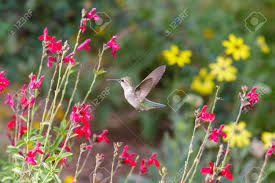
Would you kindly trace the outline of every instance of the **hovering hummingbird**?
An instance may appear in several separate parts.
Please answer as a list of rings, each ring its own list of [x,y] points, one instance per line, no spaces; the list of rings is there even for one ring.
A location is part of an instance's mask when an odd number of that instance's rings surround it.
[[[148,100],[146,97],[150,92],[156,85],[162,77],[165,71],[166,67],[167,66],[163,65],[157,68],[150,73],[138,86],[134,87],[131,78],[127,76],[120,79],[106,79],[109,80],[118,81],[122,87],[124,91],[124,95],[129,104],[133,106],[136,110],[141,111],[147,111],[153,109],[164,107],[165,107],[165,105]]]

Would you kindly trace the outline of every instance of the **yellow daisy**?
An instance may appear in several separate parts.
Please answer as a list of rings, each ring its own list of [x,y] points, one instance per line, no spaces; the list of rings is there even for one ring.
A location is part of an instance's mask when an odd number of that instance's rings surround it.
[[[270,52],[270,50],[267,44],[266,45],[265,37],[263,36],[258,36],[257,40],[257,44],[261,49],[262,52],[266,54]]]
[[[226,40],[222,42],[222,44],[225,48],[226,47],[225,53],[228,55],[232,55],[234,59],[238,61],[238,60],[243,59],[243,60],[247,59],[250,55],[250,47],[244,44],[243,42],[244,42],[242,38],[238,37],[237,38],[234,34],[230,34],[229,36],[229,40]]]
[[[72,176],[66,176],[64,182],[65,183],[71,183],[74,179],[74,177]],[[77,181],[75,182],[77,183]]]
[[[215,88],[215,84],[213,80],[213,75],[208,73],[206,68],[202,68],[200,71],[198,76],[195,76],[191,84],[191,89],[195,91],[196,91],[202,95],[206,95],[211,94],[214,88]]]
[[[236,146],[240,148],[244,146],[246,146],[250,144],[250,138],[252,135],[249,131],[245,129],[246,125],[246,124],[244,121],[240,121],[237,125],[235,131],[235,132],[232,138],[230,143],[230,147],[234,147]],[[224,139],[224,141],[228,141],[228,140],[230,137],[233,130],[234,124],[234,122],[232,122],[229,124],[224,126],[223,130],[227,135],[227,137],[222,139]]]
[[[203,31],[203,36],[207,39],[208,39],[212,38],[214,34],[214,30],[212,29],[206,29],[204,30]]]
[[[231,58],[227,58],[225,57],[219,56],[216,63],[213,63],[209,64],[209,66],[211,70],[211,74],[212,74],[216,77],[219,82],[226,81],[232,81],[236,80],[236,74],[237,70],[236,68],[232,66],[232,60]]]
[[[171,50],[164,50],[162,53],[162,54],[167,61],[168,65],[172,65],[176,64],[180,67],[183,67],[185,63],[186,64],[189,64],[191,62],[190,57],[192,56],[192,52],[189,50],[180,51],[177,45],[172,45],[170,49]]]
[[[263,131],[262,136],[261,138],[265,145],[265,149],[268,149],[270,145],[274,142],[275,142],[275,132],[271,133],[273,132],[264,132]]]

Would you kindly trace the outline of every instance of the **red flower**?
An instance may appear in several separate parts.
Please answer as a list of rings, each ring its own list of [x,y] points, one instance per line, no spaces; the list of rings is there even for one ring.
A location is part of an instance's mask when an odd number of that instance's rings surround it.
[[[136,165],[136,163],[134,159],[130,159],[134,156],[135,156],[135,153],[128,154],[127,152],[128,146],[129,145],[125,145],[122,153],[121,156],[123,160],[123,164],[131,164],[132,167],[135,167]]]
[[[32,165],[36,165],[37,164],[35,160],[34,161],[34,157],[35,157],[37,153],[44,154],[39,148],[41,144],[41,142],[38,142],[35,146],[33,150],[29,150],[29,152],[27,154],[26,160],[28,164]]]
[[[52,40],[52,37],[48,35],[48,28],[46,28],[48,27],[44,28],[43,35],[39,36],[38,38],[39,40],[48,41]]]
[[[66,144],[65,149],[67,152],[71,152],[71,150]],[[61,148],[63,148],[65,141],[63,141],[60,145]]]
[[[231,164],[228,164],[225,168],[221,170],[220,175],[225,176],[227,179],[232,180],[233,180],[233,176],[231,172],[228,170],[231,166]]]
[[[63,63],[64,61],[65,63],[70,61],[72,65],[75,65],[75,62],[73,58],[71,57],[74,56],[74,53],[71,53],[63,59]]]
[[[15,127],[16,123],[16,115],[14,115],[12,116],[13,120],[10,121],[7,125],[7,129],[11,130],[12,129]]]
[[[148,160],[147,158],[147,163],[148,165],[152,165],[153,162],[154,164],[157,168],[160,167],[159,161],[156,159],[155,158],[157,154],[158,153],[152,153],[152,155]]]
[[[60,51],[62,48],[61,44],[59,43],[63,41],[60,40],[56,42],[52,41],[56,38],[54,36],[53,39],[48,43],[49,51],[50,53],[51,51],[51,53]]]
[[[0,95],[4,88],[6,88],[10,83],[10,81],[5,77],[4,76],[5,72],[4,74],[4,71],[1,71],[0,74]]]
[[[103,140],[107,142],[108,143],[111,141],[105,136],[104,135],[108,133],[108,130],[103,130],[103,132],[99,135],[96,137],[96,142],[101,142]]]
[[[58,162],[62,165],[64,164],[67,168],[69,168],[71,167],[67,164],[68,158],[69,157],[66,157],[62,159]]]
[[[82,128],[77,128],[79,127],[75,128],[75,133],[78,135],[75,137],[82,137],[84,133],[86,135],[84,136],[88,139],[91,135],[90,127],[83,126]]]
[[[212,174],[213,172],[213,164],[210,160],[209,164],[210,166],[209,167],[205,167],[201,168],[201,174]]]
[[[83,18],[82,21],[82,26],[77,27],[80,29],[82,29],[82,32],[85,32],[86,26],[86,18]]]
[[[48,61],[47,65],[48,67],[52,67],[52,62],[55,62],[56,60],[56,58],[52,56],[50,56],[48,57]]]
[[[143,159],[142,158],[140,166],[140,170],[142,173],[147,172],[147,169],[145,164],[145,160]]]
[[[7,93],[7,95],[8,99],[3,103],[8,104],[9,104],[12,109],[13,109],[14,105],[14,103],[10,94],[11,93]]]
[[[37,81],[35,81],[36,77],[36,75],[31,74],[30,77],[31,77],[30,86],[29,85],[30,89],[35,89],[40,87],[41,83],[45,76],[44,75],[40,77]]]
[[[88,149],[88,150],[92,148],[92,145],[88,145],[87,144],[86,149]]]
[[[259,99],[258,101],[258,93],[255,93],[255,90],[257,90],[257,88],[255,85],[251,90],[250,92],[249,90],[247,97],[249,98],[248,100],[249,104],[243,107],[245,108],[245,109],[249,107],[252,108],[254,108],[255,103],[258,103]]]
[[[209,113],[205,112],[207,108],[207,105],[204,105],[200,114],[200,118],[204,120],[205,121],[210,122],[208,121],[213,121],[215,119],[215,115],[213,113]]]
[[[91,40],[92,39],[88,39],[86,40],[78,46],[76,50],[79,51],[83,49],[84,48],[88,50],[92,49],[91,48],[88,44]]]
[[[267,152],[268,156],[271,156],[274,152],[275,154],[275,143],[273,143],[273,145],[269,148]]]
[[[219,135],[222,135],[225,139],[227,137],[226,133],[225,133],[221,131],[224,127],[224,124],[220,125],[219,129],[215,128],[211,133],[209,137],[209,139],[215,141],[213,142],[218,142],[219,138]]]
[[[88,20],[92,19],[92,18],[96,21],[100,20],[100,17],[96,14],[93,13],[96,11],[96,8],[92,8],[92,10],[87,14],[87,18]]]
[[[119,45],[117,44],[119,43],[114,42],[117,37],[116,35],[112,37],[112,38],[107,44],[108,47],[112,48],[112,56],[115,57],[115,54],[116,50],[120,49]]]
[[[91,115],[88,111],[88,109],[92,106],[83,104],[78,106],[73,106],[71,115],[70,116],[70,120],[72,121],[79,122],[77,123],[84,122],[82,123],[89,121],[87,120],[91,120]]]
[[[28,99],[24,96],[22,96],[21,99],[21,104],[25,106],[26,108],[30,106],[31,107],[32,107],[35,101],[35,99],[32,95],[31,99]]]
[[[27,127],[25,126],[21,126],[20,129],[20,136],[22,136],[26,133],[24,132],[27,131]]]

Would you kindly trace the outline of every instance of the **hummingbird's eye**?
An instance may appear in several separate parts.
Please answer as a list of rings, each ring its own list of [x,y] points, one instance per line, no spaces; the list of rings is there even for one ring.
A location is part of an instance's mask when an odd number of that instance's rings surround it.
[[[121,82],[124,82],[124,79],[121,79]]]

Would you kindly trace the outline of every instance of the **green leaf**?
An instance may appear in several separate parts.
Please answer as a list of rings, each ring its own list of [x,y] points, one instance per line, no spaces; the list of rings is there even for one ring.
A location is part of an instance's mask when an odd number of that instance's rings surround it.
[[[9,145],[7,148],[7,152],[10,153],[18,153],[19,152],[19,148],[14,146]]]
[[[15,146],[15,147],[19,148],[20,147],[24,144],[25,144],[25,141],[23,140],[18,141]]]
[[[96,75],[98,76],[103,74],[107,71],[105,71],[102,69],[101,69],[98,71],[94,69],[93,71],[95,75]]]
[[[30,141],[37,141],[38,139],[38,141],[44,137],[40,135],[36,135],[32,137],[31,136]]]
[[[24,161],[26,159],[24,157],[18,154],[13,154],[13,158],[15,159]]]
[[[44,162],[42,164],[45,169],[50,170],[50,168],[48,164]],[[47,163],[47,160],[50,158],[47,158],[46,161]]]
[[[54,174],[54,178],[57,183],[62,183],[61,179],[59,178],[57,174]]]
[[[12,169],[12,171],[20,175],[22,171],[21,172],[21,168],[17,167],[16,167]]]
[[[62,153],[60,156],[60,159],[62,159],[66,157],[68,157],[74,155],[70,152],[64,152],[66,153]]]
[[[50,156],[52,157],[48,157],[45,162],[47,162],[56,161],[57,157],[55,156]]]
[[[22,115],[19,117],[26,122],[27,122],[27,119]]]
[[[64,136],[59,134],[56,139],[53,145],[52,145],[51,149],[54,150],[58,147],[56,146],[60,146],[58,145],[62,142],[63,138],[63,137]]]

